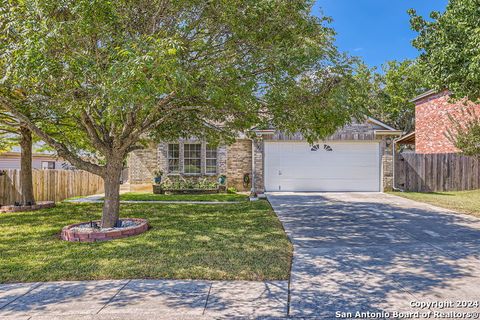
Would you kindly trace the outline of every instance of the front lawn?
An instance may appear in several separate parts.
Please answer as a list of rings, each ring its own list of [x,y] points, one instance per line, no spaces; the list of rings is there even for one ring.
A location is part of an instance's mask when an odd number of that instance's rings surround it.
[[[123,201],[204,201],[221,202],[240,201],[244,201],[248,200],[248,196],[240,194],[214,193],[216,194],[195,194],[187,195],[189,194],[169,195],[162,194],[144,193],[139,193],[131,192],[120,195],[120,199]]]
[[[480,216],[480,190],[474,190],[470,191],[444,192],[425,193],[413,192],[392,192],[391,194],[413,200],[423,202],[453,210],[477,216]]]
[[[101,204],[83,204],[61,203],[56,208],[30,212],[0,214],[0,283],[41,281],[138,278],[263,280],[288,279],[292,248],[278,220],[267,201],[256,201],[225,206],[215,205],[168,204],[126,204],[121,206],[121,217],[147,218],[151,226],[150,231],[138,236],[106,242],[88,243],[78,243],[66,242],[59,239],[59,232],[64,225],[100,218]]]

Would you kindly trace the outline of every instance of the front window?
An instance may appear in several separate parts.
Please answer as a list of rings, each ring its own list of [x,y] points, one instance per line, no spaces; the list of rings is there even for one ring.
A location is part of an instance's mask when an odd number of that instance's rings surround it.
[[[200,174],[201,172],[201,144],[184,144],[184,173],[187,174]]]
[[[168,171],[171,173],[178,173],[179,171],[179,161],[180,163],[179,154],[179,144],[169,144],[168,147]]]
[[[206,173],[209,174],[213,174],[217,173],[217,149],[208,145],[206,147]]]

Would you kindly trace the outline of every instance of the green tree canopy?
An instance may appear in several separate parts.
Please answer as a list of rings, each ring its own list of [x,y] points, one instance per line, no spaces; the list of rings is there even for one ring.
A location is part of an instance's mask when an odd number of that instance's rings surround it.
[[[415,126],[415,104],[409,101],[414,97],[428,90],[429,86],[427,81],[424,75],[422,66],[416,60],[405,60],[400,62],[396,61],[390,61],[383,65],[383,72],[379,74],[378,79],[381,83],[379,86],[381,89],[379,97],[380,101],[378,104],[379,108],[375,112],[381,120],[402,131],[409,132],[413,130]]]
[[[444,13],[432,12],[429,20],[418,15],[413,9],[409,11],[411,18],[411,27],[418,33],[418,37],[414,40],[413,45],[421,51],[420,62],[426,66],[425,73],[431,82],[432,88],[440,91],[446,89],[450,91],[453,98],[461,99],[466,98],[472,101],[479,101],[480,95],[480,2],[476,0],[450,0]]]
[[[405,132],[409,132],[414,129],[415,119],[415,104],[409,101],[417,95],[424,92],[429,88],[426,80],[423,75],[422,68],[416,60],[405,60],[400,62],[396,61],[390,61],[383,65],[381,72],[374,68],[370,68],[362,63],[356,69],[355,78],[356,94],[351,97],[355,97],[357,104],[366,106],[370,115],[375,118]]]
[[[333,43],[334,31],[326,25],[330,19],[313,17],[310,13],[313,2],[308,0],[214,0],[210,1],[120,0],[116,1],[66,0],[16,1],[0,0],[1,51],[3,94],[0,98],[1,105],[30,127],[35,134],[57,150],[58,154],[76,166],[104,177],[107,189],[102,225],[111,226],[118,220],[118,182],[123,160],[130,151],[142,147],[142,140],[152,136],[159,141],[193,136],[215,142],[232,140],[237,133],[258,125],[271,125],[288,132],[300,131],[310,140],[326,137],[359,113],[360,108],[351,97],[355,90],[352,67],[348,58],[338,53]],[[42,101],[35,111],[42,125],[32,122],[29,114],[16,107],[22,98]],[[96,150],[100,158],[91,162],[82,155],[83,150]],[[21,93],[12,98],[12,90]],[[69,129],[70,134],[63,133],[67,124]]]
[[[458,100],[463,99],[477,103],[480,103],[480,2],[476,0],[450,0],[444,13],[432,12],[429,20],[417,15],[414,10],[410,10],[412,28],[419,34],[412,44],[421,51],[420,62],[425,65],[425,75],[433,85],[432,87],[439,91],[448,89],[452,99]],[[479,143],[480,139],[479,120],[478,115],[471,114],[468,121],[460,121],[452,118],[452,128],[447,135],[454,144],[458,148],[468,155],[480,156],[480,150]]]
[[[10,150],[12,146],[18,144],[18,132],[15,128],[15,126],[18,126],[18,122],[12,117],[8,113],[0,111],[0,153],[5,152]]]
[[[450,116],[451,125],[446,134],[447,138],[459,149],[466,155],[469,156],[480,157],[480,118],[473,108],[468,108],[462,112],[461,117],[456,117]]]

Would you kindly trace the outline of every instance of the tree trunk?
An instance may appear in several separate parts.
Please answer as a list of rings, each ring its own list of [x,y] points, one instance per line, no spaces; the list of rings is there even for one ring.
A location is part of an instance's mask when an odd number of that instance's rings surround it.
[[[120,179],[122,171],[122,160],[112,159],[107,163],[106,167],[104,179],[104,185],[105,193],[103,211],[101,225],[102,228],[111,228],[116,226],[119,218],[120,197],[119,193],[120,189]]]
[[[21,188],[21,201],[23,205],[31,205],[35,204],[33,188],[32,165],[32,132],[28,128],[24,126],[20,126],[20,132],[21,138],[20,142],[21,152],[21,168],[20,172]]]

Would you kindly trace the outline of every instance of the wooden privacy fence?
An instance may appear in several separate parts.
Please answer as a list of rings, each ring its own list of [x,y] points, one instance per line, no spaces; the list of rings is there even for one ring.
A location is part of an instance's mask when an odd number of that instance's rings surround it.
[[[33,170],[33,182],[35,199],[38,201],[54,201],[58,202],[71,197],[84,196],[103,192],[104,188],[103,179],[98,176],[85,171],[77,170]],[[8,169],[10,170],[0,170],[0,205],[11,205],[21,200],[20,170]]]
[[[457,154],[452,153],[442,154],[424,154],[404,153],[396,155],[395,164],[395,187],[408,191],[423,192],[450,191],[458,191],[465,190],[480,189],[480,167],[478,159]]]

